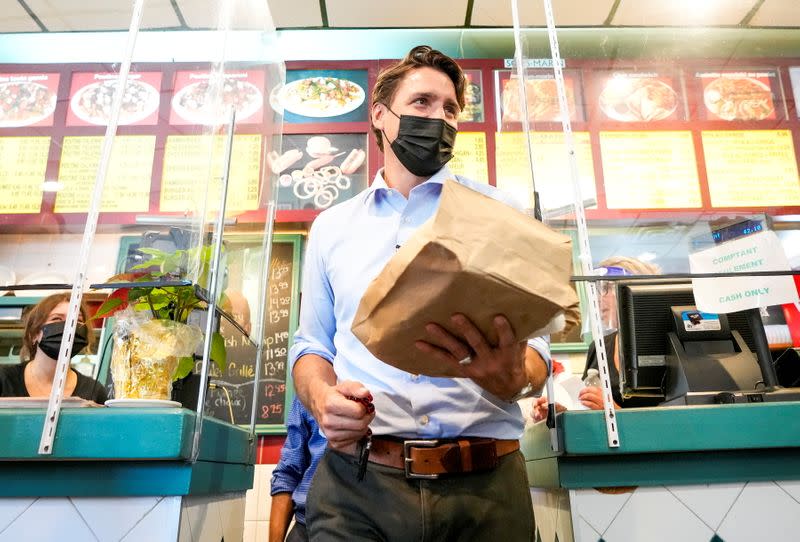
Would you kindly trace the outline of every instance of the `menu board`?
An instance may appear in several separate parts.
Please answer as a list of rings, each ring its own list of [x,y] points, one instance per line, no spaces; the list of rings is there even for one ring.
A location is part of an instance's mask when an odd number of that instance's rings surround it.
[[[728,70],[695,72],[695,76],[700,80],[702,89],[702,99],[704,118],[711,120],[740,121],[752,121],[771,120],[783,118],[781,111],[780,86],[777,70]]]
[[[57,103],[57,94],[60,77],[58,73],[0,73],[0,128],[32,127],[53,125],[53,116]]]
[[[321,210],[348,199],[367,187],[367,138],[365,134],[329,134],[321,135],[292,134],[283,136],[281,155],[274,151],[268,153],[267,160],[270,170],[279,177],[278,200],[278,210],[300,209]]]
[[[684,112],[680,80],[674,73],[654,71],[643,72],[633,71],[598,71],[594,74],[594,87],[597,98],[598,109],[603,120],[621,122],[651,122],[671,120],[683,120],[685,116]]]
[[[72,77],[68,110],[66,121],[66,126],[84,126],[107,125],[111,116],[114,97],[118,84],[118,73],[75,73]],[[145,73],[130,73],[124,90],[118,125],[157,125],[160,100],[161,72],[147,72]]]
[[[488,168],[486,142],[486,137],[484,132],[459,132],[456,138],[453,157],[448,164],[449,169],[455,174],[469,178],[472,180],[488,184]]]
[[[114,139],[109,166],[105,181],[101,208],[102,212],[147,212],[149,208],[150,192],[156,137],[151,135],[133,136],[118,136]],[[61,187],[56,196],[55,213],[83,213],[88,212],[95,184],[97,172],[101,157],[103,136],[67,136],[63,140],[58,179]]]
[[[525,104],[520,98],[520,87],[516,75],[507,70],[499,70],[496,74],[497,95],[501,96],[497,102],[498,116],[504,128],[520,130],[518,126],[514,128],[505,126],[511,123],[520,123],[523,118],[523,106],[527,109],[529,122],[561,122],[561,114],[556,84],[553,74],[551,70],[528,70],[526,77],[525,93],[526,97]],[[574,122],[583,120],[583,114],[580,97],[580,75],[576,72],[568,70],[564,73],[565,88],[570,116],[570,120]]]
[[[42,184],[45,180],[45,176],[51,137],[0,137],[0,213],[12,214],[35,213],[40,213],[43,193]]]
[[[702,132],[702,138],[712,207],[751,207],[800,205],[800,180],[792,136],[789,130],[722,130]]]
[[[266,314],[264,342],[260,379],[257,386],[258,401],[256,415],[256,424],[283,424],[285,417],[286,388],[289,346],[293,332],[297,298],[296,293],[299,271],[294,264],[299,259],[299,243],[282,241],[277,239],[273,242],[270,266],[270,289]],[[220,331],[226,342],[227,367],[223,374],[214,364],[209,366],[212,383],[217,386],[208,390],[206,401],[206,412],[219,419],[229,421],[232,410],[234,422],[238,424],[249,424],[253,399],[253,381],[255,374],[256,345],[227,321],[221,320]],[[199,374],[199,366],[194,370]]]
[[[473,70],[464,70],[466,82],[465,89],[465,105],[458,118],[458,122],[484,122],[484,97],[482,81],[482,72],[478,69]]]
[[[574,200],[571,185],[568,157],[562,132],[531,132],[531,149],[536,188],[539,193],[542,211],[557,209],[573,204]],[[513,195],[520,201],[530,205],[531,176],[528,156],[525,150],[525,134],[520,132],[503,132],[495,134],[497,169],[497,187]],[[574,137],[582,195],[587,207],[591,207],[596,194],[592,153],[589,134],[585,132],[575,132]]]
[[[222,74],[201,70],[196,71],[179,71],[175,74],[174,91],[171,103],[170,125],[207,125],[226,124],[229,117],[231,105],[236,109],[236,124],[249,123],[259,123],[263,122],[264,102],[265,72],[261,70],[233,70]]]
[[[173,135],[168,137],[166,142],[159,208],[164,212],[190,212],[201,208],[205,201],[206,195],[204,190],[198,191],[198,186],[203,187],[208,182],[208,200],[212,208],[217,208],[219,201],[219,182],[223,175],[224,146],[228,138],[222,135],[182,136]],[[260,177],[260,161],[262,142],[262,135],[234,135],[228,188],[227,211],[234,212],[253,210],[258,208]]]
[[[287,70],[286,75],[286,83],[271,90],[269,103],[273,109],[283,113],[284,122],[290,124],[348,122],[364,122],[368,120],[367,82],[368,78],[367,70]]]
[[[690,131],[600,131],[600,142],[606,201],[608,209],[642,209],[697,208],[702,206],[700,189],[692,135]]]

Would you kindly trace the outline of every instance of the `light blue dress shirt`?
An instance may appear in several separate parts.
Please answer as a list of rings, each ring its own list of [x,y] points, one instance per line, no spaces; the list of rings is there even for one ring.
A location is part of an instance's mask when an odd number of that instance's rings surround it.
[[[455,176],[445,167],[427,181],[413,188],[407,200],[401,193],[388,187],[380,171],[371,186],[354,197],[321,213],[312,224],[305,257],[300,321],[289,356],[291,367],[303,355],[316,354],[331,362],[339,381],[350,380],[361,382],[374,397],[376,416],[370,427],[375,435],[391,435],[407,438],[448,438],[464,436],[516,439],[521,435],[524,424],[519,405],[500,399],[467,378],[435,378],[411,374],[384,363],[372,355],[351,331],[351,325],[363,293],[396,251],[436,211],[444,180],[451,179],[500,201],[519,208],[511,197],[493,187]],[[548,338],[539,338],[528,341],[545,359],[549,360]]]

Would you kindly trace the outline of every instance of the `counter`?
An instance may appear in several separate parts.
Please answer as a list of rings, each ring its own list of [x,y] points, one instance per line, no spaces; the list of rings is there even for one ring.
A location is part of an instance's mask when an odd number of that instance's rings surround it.
[[[542,541],[613,542],[672,540],[691,541],[797,540],[800,535],[800,402],[616,410],[621,446],[615,449],[608,448],[602,411],[570,411],[559,414],[561,453],[551,452],[548,428],[542,423],[527,428],[522,439],[537,528]]]
[[[45,413],[44,409],[3,409],[0,413],[0,434],[4,436],[0,449],[0,540],[139,540],[172,542],[197,540],[200,532],[211,540],[241,540],[244,522],[245,491],[253,486],[255,447],[246,430],[212,418],[204,419],[199,458],[195,463],[189,462],[196,413],[185,409],[163,408],[79,408],[62,410],[52,456],[39,456],[37,450]]]

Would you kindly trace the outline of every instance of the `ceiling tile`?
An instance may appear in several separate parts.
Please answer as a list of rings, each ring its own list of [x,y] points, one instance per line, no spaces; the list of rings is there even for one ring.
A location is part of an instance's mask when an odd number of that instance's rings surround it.
[[[633,26],[714,26],[737,25],[749,12],[759,0],[621,0],[617,11],[612,21],[612,25]]]
[[[79,2],[60,2],[58,8],[52,0],[25,0],[29,7],[39,18],[49,31],[71,31],[124,30],[129,28],[132,14],[133,3],[129,0],[83,0]],[[176,27],[181,25],[169,0],[148,0],[145,4],[141,27],[142,29]]]
[[[268,2],[276,28],[297,28],[318,27],[322,27],[322,19],[319,0],[268,0]]]
[[[752,19],[749,24],[752,26],[781,26],[800,27],[800,6],[798,6],[797,0],[765,0]]]
[[[0,32],[36,32],[41,30],[40,28],[16,0],[6,0],[3,7],[3,11],[0,15]]]
[[[553,0],[553,11],[556,25],[567,26],[576,26],[580,25],[595,26],[603,25],[615,0],[593,0],[588,2],[584,0]],[[510,2],[499,2],[495,0],[475,0],[471,22],[472,26],[513,26]],[[546,26],[544,11],[541,1],[518,0],[520,23],[523,26]]]
[[[235,30],[261,30],[268,29],[273,25],[270,13],[264,0],[236,0],[236,2],[226,3],[235,10],[230,14],[230,29]],[[222,6],[226,5],[225,0],[175,0],[188,27],[192,29],[217,29],[220,10]],[[295,0],[294,5],[301,6],[309,0]]]
[[[375,28],[394,27],[408,28],[431,27],[457,27],[464,25],[468,0],[406,0],[392,1],[370,0],[326,0],[328,20],[331,27]]]

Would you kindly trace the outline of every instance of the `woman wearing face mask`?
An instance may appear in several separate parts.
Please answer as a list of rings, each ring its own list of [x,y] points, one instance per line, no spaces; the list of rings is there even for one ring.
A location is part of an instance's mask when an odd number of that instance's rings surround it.
[[[610,381],[615,408],[647,406],[652,404],[641,404],[635,399],[624,400],[619,389],[619,342],[617,330],[617,300],[613,281],[603,281],[599,287],[601,318],[603,327]],[[657,275],[662,272],[658,266],[629,257],[616,256],[600,262],[598,269],[604,270],[606,276],[644,275]],[[579,392],[579,401],[589,410],[603,410],[602,390],[599,386],[588,385]],[[584,373],[582,379],[586,379],[589,370],[599,368],[594,342],[589,345]],[[533,417],[536,422],[547,417],[547,397],[540,397],[534,402]],[[556,411],[562,411],[566,409],[556,402]]]
[[[46,297],[31,309],[25,317],[25,328],[21,353],[21,364],[9,366],[0,367],[0,397],[49,397],[52,386],[68,308],[69,294],[63,293]],[[76,396],[102,404],[107,398],[104,387],[95,380],[70,369],[68,373],[64,396]],[[86,307],[82,305],[73,343],[72,355],[76,354],[88,346],[92,338]]]

